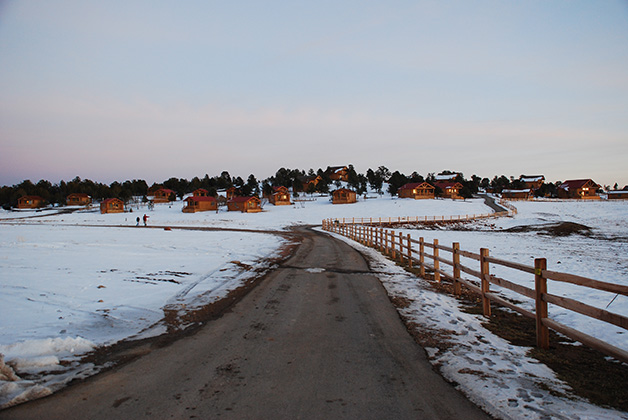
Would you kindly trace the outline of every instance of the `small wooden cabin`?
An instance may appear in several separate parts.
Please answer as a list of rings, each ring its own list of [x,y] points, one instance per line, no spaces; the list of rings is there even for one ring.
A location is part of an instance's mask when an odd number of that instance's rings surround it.
[[[574,199],[597,200],[601,198],[597,194],[597,190],[601,187],[590,179],[581,179],[579,180],[565,180],[558,188],[558,197],[564,199]]]
[[[22,209],[33,209],[40,208],[44,206],[44,201],[45,201],[42,197],[38,196],[23,196],[18,199],[18,203],[17,208]]]
[[[435,198],[435,188],[430,184],[426,182],[420,183],[408,183],[399,188],[398,193],[398,198],[430,199]]]
[[[531,189],[516,190],[504,189],[502,192],[502,198],[507,199],[525,200],[529,200],[533,198],[534,194],[533,190]]]
[[[319,184],[318,183],[322,181],[322,179],[320,175],[315,175],[317,176],[301,176],[297,177],[297,179],[301,184],[301,191],[307,192],[311,187],[315,187]]]
[[[356,192],[345,188],[341,188],[336,190],[332,193],[332,204],[348,204],[357,202],[357,196]]]
[[[166,203],[172,201],[170,196],[176,196],[176,194],[174,190],[164,188],[160,188],[154,192],[154,203]]]
[[[100,204],[100,208],[101,214],[110,213],[120,213],[124,212],[124,202],[117,198],[109,198],[104,200]]]
[[[192,213],[204,211],[217,211],[218,207],[218,203],[216,197],[204,196],[192,196],[185,199],[186,205],[182,210],[183,212],[188,213]]]
[[[537,190],[542,186],[546,178],[542,175],[535,175],[531,176],[527,175],[521,175],[519,180],[525,184],[526,189]]]
[[[69,206],[85,206],[90,205],[92,201],[91,197],[87,194],[81,193],[71,193],[73,194],[69,194],[66,198],[66,205]]]
[[[261,204],[261,200],[257,197],[251,196],[249,197],[234,197],[227,201],[227,205],[228,211],[232,211],[251,212],[262,212]]]
[[[283,186],[273,187],[273,192],[268,198],[270,203],[274,205],[291,205],[290,196],[289,190]]]
[[[609,191],[607,194],[607,198],[610,200],[628,200],[628,191],[619,190],[617,191]]]
[[[628,200],[628,186],[627,186],[622,189],[624,190],[618,190],[608,191],[607,196],[608,200]]]
[[[230,200],[235,197],[238,192],[238,189],[234,187],[231,187],[226,190],[226,196],[227,200]]]
[[[193,196],[198,197],[206,197],[209,195],[209,191],[205,189],[201,188],[198,189],[194,191],[193,192]]]
[[[334,181],[338,180],[343,181],[348,181],[348,167],[344,166],[336,166],[332,167],[328,167],[326,170],[327,175],[328,175],[330,180]]]
[[[458,182],[453,181],[443,182],[434,182],[434,186],[440,188],[442,191],[442,196],[445,198],[458,199],[463,198],[459,194],[461,189],[463,188],[462,184]]]

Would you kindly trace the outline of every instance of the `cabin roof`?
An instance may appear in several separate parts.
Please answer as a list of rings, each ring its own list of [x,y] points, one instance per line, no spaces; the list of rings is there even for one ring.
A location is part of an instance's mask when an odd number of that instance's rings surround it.
[[[505,189],[501,191],[503,192],[501,193],[529,193],[532,191],[529,189],[523,189],[519,190],[511,189]]]
[[[251,200],[260,200],[259,198],[254,196],[245,197],[237,196],[239,197],[234,197],[228,201],[233,202],[247,202]]]
[[[560,188],[567,191],[571,189],[576,189],[581,188],[587,184],[589,182],[593,184],[597,187],[596,183],[590,179],[580,179],[578,180],[567,180],[562,183],[559,187]]]
[[[439,174],[435,176],[434,175],[434,180],[439,181],[446,181],[455,179],[458,175],[461,175],[459,173],[455,173],[453,174]]]
[[[451,188],[457,186],[460,188],[462,188],[462,184],[458,182],[452,181],[444,182],[446,181],[443,181],[439,182],[434,182],[434,186],[438,187],[442,189]]]
[[[434,188],[432,185],[427,182],[420,182],[416,183],[407,183],[403,185],[400,189],[416,189],[420,187],[425,188]]]
[[[103,199],[102,203],[107,204],[111,202],[117,201],[122,202],[122,200],[118,198],[108,198],[104,200]]]
[[[336,190],[333,193],[335,194],[341,192],[345,192],[356,193],[355,191],[345,188],[340,188]]]
[[[519,179],[523,182],[533,182],[544,181],[545,179],[546,178],[542,175],[531,175],[533,176],[525,175],[521,175]]]
[[[207,202],[212,202],[217,201],[215,197],[207,196],[191,196],[187,198],[184,201],[204,202],[209,201]]]

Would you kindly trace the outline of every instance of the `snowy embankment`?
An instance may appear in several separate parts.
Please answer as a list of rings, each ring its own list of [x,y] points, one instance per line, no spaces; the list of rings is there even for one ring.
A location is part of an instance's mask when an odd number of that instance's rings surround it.
[[[135,217],[149,214],[149,225],[180,227],[188,226],[256,230],[277,230],[296,225],[318,225],[327,218],[422,216],[478,214],[491,212],[481,199],[463,201],[395,199],[385,196],[347,205],[332,205],[326,196],[288,206],[266,205],[263,213],[249,214],[224,211],[189,214],[181,212],[182,204],[156,205],[153,211],[134,206],[132,213],[102,215],[97,211],[79,211],[69,214],[31,213],[42,217],[16,220],[14,212],[0,212],[0,351],[23,379],[19,381],[0,381],[0,405],[21,394],[26,399],[51,392],[72,378],[93,373],[92,366],[78,366],[79,356],[94,347],[131,337],[143,337],[164,332],[163,310],[168,304],[194,302],[198,296],[216,300],[254,274],[241,267],[259,267],[285,243],[280,237],[262,233],[222,231],[191,231],[135,228]],[[432,354],[433,362],[441,365],[443,373],[469,391],[470,398],[504,418],[542,418],[552,407],[554,418],[625,418],[619,413],[601,410],[578,401],[576,406],[531,386],[539,380],[563,390],[549,370],[533,360],[524,359],[526,350],[509,345],[482,328],[479,318],[461,312],[455,299],[429,292],[422,283],[382,259],[382,279],[391,294],[411,296],[415,302],[404,310],[416,318],[416,323],[428,329],[454,329],[465,341],[449,352]],[[415,237],[438,238],[441,243],[460,242],[462,248],[476,252],[481,247],[488,247],[494,257],[530,264],[534,257],[547,257],[549,268],[627,285],[628,261],[628,203],[518,202],[519,214],[513,218],[490,219],[467,225],[474,231],[426,230],[406,230]],[[592,227],[592,235],[556,238],[530,233],[497,232],[508,227],[546,223],[557,220],[573,221]],[[490,378],[510,375],[513,382],[461,374],[470,370],[482,370]],[[624,346],[625,336],[616,331],[606,334],[615,345]],[[608,308],[619,313],[628,305],[620,296]],[[604,298],[592,297],[604,305],[610,303]],[[492,408],[481,401],[499,401]],[[558,321],[568,321],[558,313]],[[588,329],[578,321],[577,328]]]

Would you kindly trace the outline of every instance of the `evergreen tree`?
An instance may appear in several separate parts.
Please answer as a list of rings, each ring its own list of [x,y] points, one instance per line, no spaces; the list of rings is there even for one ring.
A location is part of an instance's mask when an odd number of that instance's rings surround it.
[[[395,171],[390,177],[388,181],[389,185],[388,191],[392,195],[396,195],[399,188],[408,182],[408,178],[404,175],[397,171]]]

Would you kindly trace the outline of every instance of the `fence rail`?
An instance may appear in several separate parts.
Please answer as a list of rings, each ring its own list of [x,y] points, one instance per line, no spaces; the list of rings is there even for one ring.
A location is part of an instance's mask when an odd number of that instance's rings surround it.
[[[389,226],[402,224],[425,223],[440,223],[463,222],[484,219],[508,216],[512,216],[516,214],[516,209],[512,208],[507,211],[482,214],[453,215],[449,216],[417,216],[399,217],[355,218],[343,218],[333,219],[334,222],[344,225],[356,225],[379,226]]]
[[[392,259],[418,268],[420,277],[425,277],[426,270],[434,273],[434,281],[439,282],[443,279],[453,282],[455,294],[459,296],[463,285],[481,296],[484,316],[491,317],[491,301],[511,309],[525,316],[536,320],[536,336],[537,346],[545,349],[549,348],[549,328],[628,364],[628,351],[614,346],[601,340],[552,320],[548,314],[548,304],[552,304],[560,307],[628,330],[628,317],[602,309],[568,298],[550,294],[547,289],[547,280],[562,282],[616,294],[628,296],[628,286],[613,284],[571,274],[547,270],[546,258],[536,258],[534,267],[489,256],[488,248],[481,248],[479,254],[461,249],[458,242],[451,246],[441,245],[436,238],[432,243],[426,242],[422,236],[418,240],[399,232],[374,225],[379,224],[386,224],[389,219],[331,219],[323,220],[323,229],[349,238],[364,245],[375,248]],[[494,275],[490,273],[490,263],[534,275],[535,286],[533,289]],[[523,308],[494,293],[490,288],[491,284],[510,290],[534,301],[534,311]],[[479,262],[479,270],[462,264],[460,257]],[[440,251],[448,253],[448,258],[441,256]],[[462,273],[470,275],[472,279],[462,277]]]

